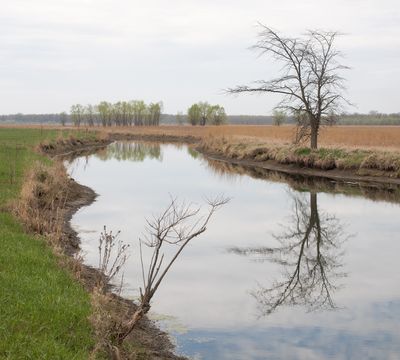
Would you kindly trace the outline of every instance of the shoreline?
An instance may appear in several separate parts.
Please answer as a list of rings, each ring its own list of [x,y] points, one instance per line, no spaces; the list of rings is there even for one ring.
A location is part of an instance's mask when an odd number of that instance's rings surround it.
[[[168,333],[159,329],[154,321],[145,316],[142,320],[137,329],[134,330],[126,340],[127,346],[138,347],[132,354],[123,349],[112,348],[112,358],[119,359],[129,359],[133,356],[144,356],[143,359],[168,360],[185,360],[188,358],[174,354],[175,346],[171,343]],[[74,230],[71,224],[72,218],[77,211],[82,208],[88,206],[95,202],[98,195],[93,189],[84,185],[80,184],[68,175],[70,180],[67,188],[68,198],[61,210],[63,210],[61,239],[60,240],[63,254],[73,259],[76,254],[79,254],[81,241],[78,232]],[[106,288],[106,294],[108,303],[104,311],[114,317],[119,319],[128,320],[136,309],[136,303],[112,292],[113,288],[111,284],[107,283]],[[83,150],[85,153],[94,151],[105,146],[115,140],[109,140],[105,141],[101,141],[101,144],[91,143],[79,143],[71,146],[69,151],[65,143],[58,149],[56,145],[48,154],[45,149],[40,149],[44,154],[53,158],[74,157],[78,156]],[[79,268],[79,277],[77,281],[81,282],[88,293],[94,295],[97,280],[104,275],[97,269],[83,263],[82,259],[77,258]],[[135,352],[139,349],[139,353]]]
[[[253,160],[246,158],[238,158],[207,149],[207,147],[202,145],[200,138],[194,136],[161,134],[138,134],[113,132],[115,133],[108,133],[107,139],[99,139],[95,140],[89,144],[79,144],[63,150],[63,152],[51,150],[43,150],[46,154],[55,157],[73,155],[77,152],[82,152],[89,153],[96,149],[103,148],[115,141],[142,141],[166,143],[174,143],[187,144],[206,157],[212,160],[233,164],[255,167],[267,170],[279,172],[294,176],[314,177],[324,179],[342,182],[359,183],[365,186],[378,187],[388,187],[388,188],[400,186],[400,177],[392,177],[390,172],[370,169],[349,169],[345,170],[336,168],[332,169],[324,169],[313,167],[301,166],[295,163],[281,163],[275,160]],[[363,174],[356,173],[361,170]]]
[[[237,165],[241,165],[250,167],[254,167],[266,170],[278,172],[294,176],[299,176],[324,179],[347,183],[355,183],[373,187],[385,187],[400,186],[400,179],[383,176],[359,175],[356,174],[352,171],[348,171],[336,169],[328,170],[322,170],[311,168],[301,167],[294,164],[282,164],[274,160],[262,161],[254,161],[246,159],[234,159],[210,152],[204,151],[200,149],[196,149],[202,154],[212,160]]]

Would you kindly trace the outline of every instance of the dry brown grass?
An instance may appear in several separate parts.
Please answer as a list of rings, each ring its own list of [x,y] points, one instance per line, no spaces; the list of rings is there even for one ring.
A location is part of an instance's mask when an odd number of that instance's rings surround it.
[[[216,154],[230,159],[245,160],[260,162],[272,160],[284,165],[293,164],[303,168],[309,168],[325,170],[339,169],[342,170],[350,170],[359,175],[385,176],[396,178],[400,178],[400,152],[395,149],[392,151],[387,151],[383,148],[378,150],[364,149],[348,149],[334,147],[332,148],[327,147],[316,150],[312,150],[306,147],[291,146],[275,144],[260,144],[252,142],[241,141],[231,141],[231,139],[219,137],[210,137],[202,140],[199,146],[202,151],[209,154]]]
[[[30,168],[25,177],[19,199],[14,205],[14,211],[26,227],[28,231],[38,234],[45,235],[47,239],[56,243],[60,237],[62,229],[63,215],[63,209],[66,201],[68,184],[69,180],[65,169],[61,163],[55,163],[51,166],[47,166],[37,162]]]
[[[239,141],[243,141],[259,143],[278,144],[282,145],[292,143],[295,132],[295,126],[289,125],[280,127],[267,125],[235,125],[213,126],[184,126],[166,125],[157,127],[122,127],[100,128],[96,127],[92,129],[100,132],[98,136],[103,139],[109,134],[116,133],[144,134],[159,135],[192,136],[200,138],[204,138],[212,136],[217,137],[228,137],[232,142]],[[334,147],[371,149],[400,150],[400,126],[335,126],[333,127],[323,127],[321,131],[319,143],[321,147]],[[44,129],[69,130],[77,129],[72,127],[45,126]],[[38,125],[23,126],[25,127],[34,128],[42,128]],[[81,127],[80,130],[85,130],[85,127]]]
[[[249,142],[275,144],[283,145],[292,143],[296,130],[295,126],[283,126],[279,127],[275,126],[245,125],[226,125],[224,126],[207,126],[203,127],[181,126],[165,126],[155,127],[127,128],[119,128],[101,129],[101,133],[112,133],[119,132],[137,134],[192,136],[204,139],[211,136],[216,137],[224,137],[229,138],[231,142],[244,141]],[[396,126],[337,126],[333,127],[324,127],[321,131],[319,143],[321,147],[331,147],[371,149],[400,150],[400,127]]]

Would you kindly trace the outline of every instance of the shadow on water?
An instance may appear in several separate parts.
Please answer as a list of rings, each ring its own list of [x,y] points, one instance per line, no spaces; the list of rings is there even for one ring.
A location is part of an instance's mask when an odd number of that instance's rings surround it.
[[[239,255],[252,257],[260,261],[267,261],[278,264],[282,267],[282,279],[275,280],[271,286],[260,286],[252,294],[258,302],[260,315],[268,315],[274,312],[281,306],[302,306],[309,311],[328,309],[335,309],[336,305],[333,297],[334,293],[340,286],[335,281],[347,275],[341,271],[342,267],[341,261],[343,254],[341,247],[347,237],[339,220],[334,216],[318,210],[318,198],[316,193],[310,192],[308,201],[306,195],[292,192],[291,196],[293,200],[293,213],[289,221],[285,226],[282,233],[273,236],[279,245],[277,247],[233,248],[228,249],[229,252]]]

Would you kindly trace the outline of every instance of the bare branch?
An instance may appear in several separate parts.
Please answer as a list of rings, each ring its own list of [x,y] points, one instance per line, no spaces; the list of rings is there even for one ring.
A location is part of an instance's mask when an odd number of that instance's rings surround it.
[[[187,245],[195,238],[205,232],[208,224],[215,212],[229,201],[227,197],[219,196],[215,198],[206,200],[209,207],[208,211],[204,216],[200,216],[200,208],[194,208],[190,205],[183,203],[178,203],[176,199],[171,197],[171,202],[163,212],[159,215],[146,220],[147,225],[148,237],[145,243],[148,247],[153,249],[152,255],[146,272],[142,254],[141,240],[140,243],[140,250],[143,284],[143,288],[140,288],[140,305],[118,336],[120,344],[125,339],[144,315],[149,311],[151,300],[174,263]],[[164,261],[165,257],[163,250],[165,245],[176,245],[177,249],[173,256],[168,260]]]

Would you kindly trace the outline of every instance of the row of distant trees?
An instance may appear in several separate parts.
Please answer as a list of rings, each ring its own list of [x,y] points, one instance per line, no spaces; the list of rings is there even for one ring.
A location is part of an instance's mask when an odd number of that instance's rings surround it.
[[[337,125],[400,125],[400,113],[381,113],[372,111],[366,114],[356,113],[341,114],[336,116]],[[240,124],[263,125],[273,124],[277,125],[288,124],[296,124],[296,120],[294,116],[283,111],[277,110],[277,114],[274,112],[273,116],[251,115],[227,115],[226,122],[230,124]],[[72,123],[71,116],[65,112],[60,113],[48,114],[16,114],[0,115],[0,122],[31,124],[45,124],[64,123],[62,124]],[[182,125],[188,122],[188,115],[180,111],[178,114],[161,114],[160,120],[160,124],[177,124]]]
[[[293,123],[301,127],[304,122],[308,122],[307,115],[304,111],[293,111],[293,114],[290,116],[287,115],[287,113],[281,110],[276,110],[276,108],[273,112],[272,120],[272,124],[277,126],[281,126],[285,123]],[[332,126],[338,124],[340,121],[340,117],[333,112],[325,115],[321,117],[321,122],[326,125]]]
[[[223,124],[227,122],[227,116],[224,107],[218,105],[212,105],[207,102],[199,102],[192,105],[188,108],[186,116],[181,112],[176,115],[176,122],[179,124],[183,124],[185,121],[192,125],[199,125],[203,126],[208,125],[219,125]]]
[[[85,125],[86,126],[123,126],[158,126],[160,123],[160,119],[163,107],[162,102],[152,103],[147,104],[141,100],[134,100],[130,101],[121,101],[114,103],[103,101],[96,105],[89,104],[85,106],[80,104],[71,105],[69,118],[75,126]],[[60,121],[64,126],[68,119],[68,113],[62,113],[60,117]]]
[[[400,125],[400,113],[392,113],[388,114],[375,111],[371,111],[367,114],[355,113],[348,114],[344,113],[339,115],[333,113],[326,115],[322,118],[323,123],[330,126],[335,125]],[[269,122],[277,126],[285,124],[297,124],[303,120],[301,114],[288,115],[285,111],[275,110],[272,116],[272,121],[265,117],[261,117],[263,123]],[[243,120],[236,122],[239,123],[244,123],[247,117],[243,116]],[[230,119],[232,124],[234,121]]]

